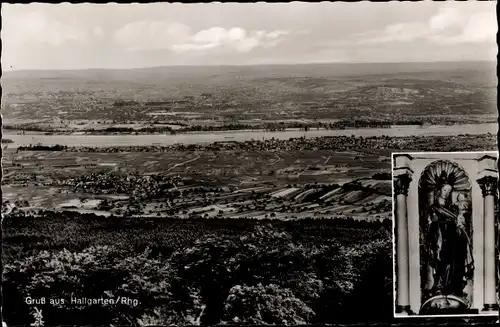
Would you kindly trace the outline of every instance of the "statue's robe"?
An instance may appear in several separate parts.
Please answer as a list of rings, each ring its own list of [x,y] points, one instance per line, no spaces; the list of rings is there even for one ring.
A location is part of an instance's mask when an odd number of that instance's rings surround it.
[[[430,266],[435,270],[434,278],[433,289],[442,293],[450,295],[463,296],[463,291],[467,283],[467,280],[473,277],[474,263],[472,255],[472,247],[469,236],[464,227],[458,224],[458,208],[452,204],[449,208],[438,203],[435,203],[428,208],[432,218],[429,230],[429,242]]]

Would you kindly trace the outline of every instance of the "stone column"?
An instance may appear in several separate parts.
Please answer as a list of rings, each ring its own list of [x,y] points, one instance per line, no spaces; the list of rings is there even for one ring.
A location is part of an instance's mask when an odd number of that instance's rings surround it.
[[[496,231],[495,226],[495,198],[497,194],[497,177],[487,175],[477,180],[481,188],[484,202],[484,306],[483,311],[498,311],[498,305],[496,293],[496,270],[497,264],[495,252],[495,235]]]
[[[397,268],[396,275],[396,313],[402,315],[408,315],[412,314],[410,305],[409,282],[409,239],[408,226],[407,203],[408,189],[412,179],[410,173],[405,170],[394,176],[393,185],[395,200],[396,229],[395,233],[396,245],[396,264]]]

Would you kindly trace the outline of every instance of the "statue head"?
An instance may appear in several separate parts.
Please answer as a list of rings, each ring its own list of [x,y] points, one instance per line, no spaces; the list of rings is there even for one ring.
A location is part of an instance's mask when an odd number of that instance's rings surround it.
[[[467,200],[467,195],[463,193],[459,193],[457,196],[457,201],[462,202],[468,201]]]
[[[461,192],[457,196],[457,204],[458,208],[460,211],[464,211],[468,209],[470,204],[468,200],[468,198],[466,194]]]
[[[454,173],[447,174],[446,171],[442,171],[438,178],[437,179],[436,183],[438,188],[439,188],[439,195],[443,198],[448,198],[453,190],[453,186],[456,180],[456,177]]]
[[[452,186],[448,184],[445,184],[441,186],[440,193],[441,197],[445,198],[449,197],[453,189],[453,187]]]

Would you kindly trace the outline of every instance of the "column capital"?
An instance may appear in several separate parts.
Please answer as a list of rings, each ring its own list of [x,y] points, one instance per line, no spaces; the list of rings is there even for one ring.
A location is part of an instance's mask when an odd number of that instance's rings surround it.
[[[394,158],[399,157],[406,157],[411,160],[413,159],[413,155],[412,157],[409,153],[393,153],[393,156]]]
[[[394,195],[403,195],[408,196],[408,192],[410,183],[412,180],[411,174],[409,172],[405,172],[397,175],[393,177],[393,185]]]
[[[495,176],[491,176],[487,175],[483,177],[477,180],[477,181],[482,191],[483,198],[484,197],[490,195],[494,196],[497,194],[498,186],[498,178]]]
[[[410,164],[413,159],[413,158],[411,155],[402,153],[393,153],[393,167],[400,168],[409,168],[411,164]]]
[[[486,154],[482,156],[477,159],[479,161],[488,160],[488,159],[496,162],[497,161],[497,157],[493,156],[495,155],[490,154]]]

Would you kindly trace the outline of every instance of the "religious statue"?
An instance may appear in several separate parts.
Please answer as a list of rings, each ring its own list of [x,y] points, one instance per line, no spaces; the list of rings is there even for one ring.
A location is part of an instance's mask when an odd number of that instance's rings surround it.
[[[430,265],[434,271],[434,282],[431,289],[437,294],[463,296],[463,290],[466,285],[468,279],[472,279],[474,267],[471,244],[465,224],[465,215],[467,214],[468,204],[465,193],[459,193],[455,202],[453,204],[451,195],[453,190],[454,177],[453,174],[449,176],[443,171],[438,181],[436,198],[434,203],[430,205],[428,211],[430,220],[428,238],[429,243]]]
[[[467,295],[464,291],[469,281],[473,278],[474,264],[470,231],[470,205],[468,188],[469,184],[454,166],[441,164],[441,169],[433,167],[424,179],[424,194],[421,198],[422,215],[426,226],[423,231],[423,244],[426,274],[424,274],[423,289],[426,299],[434,298],[436,303],[432,304],[437,306],[438,302],[450,296],[467,306]]]

